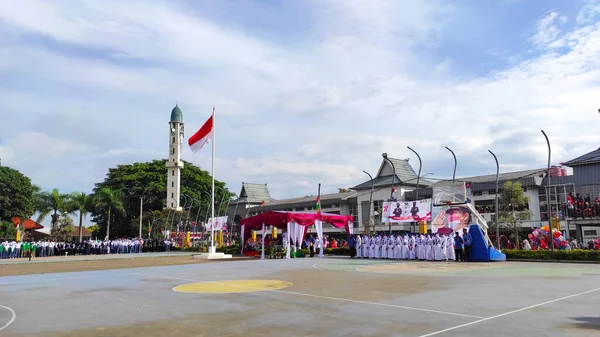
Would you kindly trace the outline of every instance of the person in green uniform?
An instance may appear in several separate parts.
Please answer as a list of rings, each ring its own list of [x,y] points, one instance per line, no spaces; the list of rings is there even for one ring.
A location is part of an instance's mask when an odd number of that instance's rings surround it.
[[[32,242],[30,248],[29,261],[31,261],[31,258],[36,255],[37,246],[35,242]]]
[[[29,257],[30,251],[30,243],[28,241],[24,241],[26,242],[23,242],[22,247],[23,257]]]

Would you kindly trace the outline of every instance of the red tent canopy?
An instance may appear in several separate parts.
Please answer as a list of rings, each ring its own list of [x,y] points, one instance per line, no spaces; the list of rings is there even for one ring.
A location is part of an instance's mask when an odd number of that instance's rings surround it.
[[[306,212],[295,212],[273,211],[270,211],[247,218],[241,220],[240,225],[245,225],[246,230],[256,230],[261,229],[263,224],[281,229],[287,228],[287,223],[293,221],[302,226],[310,226],[318,219],[325,223],[329,223],[338,228],[348,227],[348,221],[353,222],[354,220],[352,215],[342,215],[326,213]]]
[[[249,237],[252,230],[258,230],[262,229],[263,224],[267,226],[273,226],[280,229],[284,229],[288,230],[288,223],[293,222],[299,226],[304,227],[302,232],[298,232],[292,229],[292,233],[288,233],[288,239],[296,237],[296,242],[301,241],[305,234],[308,226],[313,225],[318,219],[323,223],[329,223],[338,228],[345,228],[347,233],[351,235],[351,229],[349,226],[353,221],[353,215],[342,215],[326,213],[306,212],[295,212],[273,211],[269,211],[258,215],[243,219],[240,223],[242,230],[242,251],[246,240]],[[322,235],[319,233],[319,239],[322,240]]]

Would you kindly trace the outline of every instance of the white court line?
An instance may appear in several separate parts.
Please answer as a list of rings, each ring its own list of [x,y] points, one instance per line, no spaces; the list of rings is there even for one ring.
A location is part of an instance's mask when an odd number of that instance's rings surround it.
[[[561,301],[567,299],[579,296],[598,291],[600,291],[600,287],[595,289],[591,290],[567,296],[559,298],[549,301],[533,305],[501,314],[485,318],[472,322],[456,326],[420,336],[418,337],[427,337],[437,335],[446,332],[469,326],[505,316],[524,311],[549,304]]]
[[[12,316],[10,320],[4,325],[1,328],[0,326],[0,331],[4,330],[5,329],[13,323],[16,319],[16,312],[11,308],[6,306],[0,305],[0,308],[3,308],[11,312]]]
[[[280,290],[266,290],[260,289],[263,291],[267,291],[280,293],[301,296],[332,300],[355,303],[379,306],[418,311],[449,315],[456,316],[479,319],[481,319],[484,317],[442,311],[420,308],[396,305],[383,303],[364,301],[341,298],[317,295],[295,292]],[[141,273],[135,273],[138,275],[142,275],[146,276],[162,278],[185,281],[193,282],[212,283],[218,283],[222,281],[202,281],[198,280],[181,278],[166,276],[149,274]],[[240,287],[243,288],[250,289],[250,287]]]

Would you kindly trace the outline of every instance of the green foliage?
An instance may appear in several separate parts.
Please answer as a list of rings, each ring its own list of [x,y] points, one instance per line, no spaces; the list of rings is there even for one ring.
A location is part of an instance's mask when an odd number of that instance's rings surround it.
[[[341,247],[339,248],[325,248],[324,250],[324,254],[327,255],[348,256],[350,256],[350,251],[349,247]],[[305,248],[298,251],[301,252],[306,256],[309,256],[310,253],[308,249]],[[315,255],[318,255],[319,251],[318,249],[315,249]]]
[[[221,252],[227,254],[235,255],[239,255],[241,250],[239,246],[237,245],[230,245],[232,246],[219,247],[215,250],[217,250],[217,252]]]
[[[91,196],[90,196],[85,193],[81,192],[73,192],[69,197],[69,206],[68,206],[72,213],[78,213],[79,219],[79,230],[78,232],[80,237],[82,237],[82,233],[83,221],[87,214],[92,208],[93,204]]]
[[[508,181],[504,183],[502,191],[500,191],[499,200],[499,223],[505,224],[510,231],[515,234],[517,242],[520,242],[519,237],[518,230],[522,221],[529,220],[531,217],[531,212],[527,210],[519,210],[528,205],[528,198],[523,194],[524,192],[520,182],[514,182]]]
[[[92,225],[86,228],[90,231],[92,238],[98,237],[97,236],[99,230],[99,226],[95,224],[96,225]]]
[[[55,228],[58,224],[61,215],[73,212],[72,211],[70,200],[70,195],[66,194],[61,194],[58,189],[54,189],[50,192],[39,192],[35,194],[35,210],[39,212],[39,215],[37,221],[39,223],[43,221],[49,215],[51,215],[51,222],[52,228]]]
[[[553,254],[550,250],[531,250],[527,251],[523,250],[503,250],[502,252],[506,254],[507,260],[514,259],[539,260],[552,260],[575,261],[600,261],[600,251],[594,250],[580,250],[579,249],[570,251],[564,250],[555,250]]]
[[[71,241],[75,232],[75,229],[73,221],[70,217],[66,216],[62,216],[59,220],[56,226],[52,228],[50,234],[50,238],[55,240],[59,242],[67,242]]]
[[[22,174],[18,171],[8,167],[0,166],[0,221],[9,221],[14,217],[19,217],[22,219],[28,219],[35,211],[34,193],[35,189],[30,179]]]
[[[108,187],[102,187],[93,195],[94,211],[106,220],[106,227],[102,228],[100,232],[101,237],[108,236],[111,238],[110,234],[111,224],[115,215],[125,216],[125,209],[123,203],[123,196],[121,191],[112,189]],[[124,235],[117,234],[117,237]]]
[[[151,162],[122,165],[110,169],[104,181],[97,184],[94,189],[94,196],[105,187],[118,192],[122,195],[123,213],[115,213],[111,220],[111,237],[136,236],[139,230],[140,197],[143,197],[143,235],[147,236],[147,226],[148,220],[157,222],[151,226],[153,235],[162,228],[169,229],[172,222],[175,227],[180,214],[173,218],[173,214],[166,212],[157,219],[152,211],[162,211],[166,204],[167,176],[166,160],[155,160]],[[211,177],[209,173],[190,163],[184,162],[181,180],[181,194],[189,196],[195,200],[189,214],[189,221],[195,221],[198,216],[198,222],[204,221],[210,210]],[[234,194],[228,191],[223,182],[215,181],[215,202],[217,214],[226,214],[227,202]],[[100,227],[100,234],[105,234],[107,225],[107,210],[97,205],[91,214]],[[188,219],[187,212],[182,217],[182,221]],[[181,205],[185,206],[185,200],[182,196]]]
[[[16,235],[16,229],[12,221],[4,221],[0,220],[0,239],[8,239],[12,240],[15,239]]]

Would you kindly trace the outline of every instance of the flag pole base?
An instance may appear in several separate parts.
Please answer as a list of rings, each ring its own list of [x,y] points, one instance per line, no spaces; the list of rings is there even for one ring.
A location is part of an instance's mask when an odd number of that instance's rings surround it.
[[[219,259],[228,259],[232,258],[232,254],[226,254],[218,252],[216,252],[216,246],[213,245],[208,247],[208,252],[194,255],[193,256],[194,259],[212,260]]]

